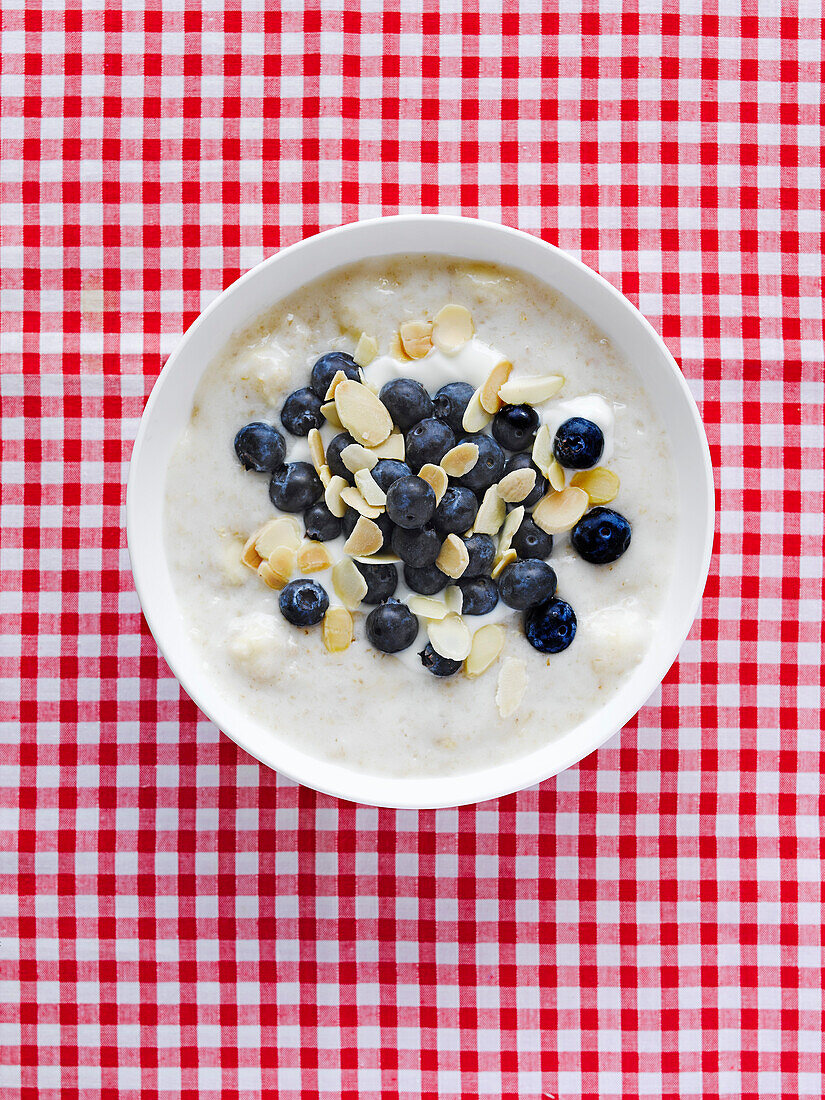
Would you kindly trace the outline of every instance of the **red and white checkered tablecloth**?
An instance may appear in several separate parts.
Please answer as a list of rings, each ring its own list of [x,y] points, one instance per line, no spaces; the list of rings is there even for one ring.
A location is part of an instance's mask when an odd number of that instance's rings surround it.
[[[822,588],[823,559],[822,26],[817,0],[764,4],[651,3],[515,4],[369,2],[131,3],[5,1],[0,18],[0,307],[2,311],[2,636],[0,640],[0,1084],[6,1097],[476,1098],[819,1098],[823,1095]],[[261,767],[202,718],[161,661],[134,596],[123,528],[124,478],[141,409],[167,353],[204,305],[244,270],[288,242],[351,219],[412,210],[459,212],[518,226],[574,253],[621,288],[663,333],[701,405],[710,440],[720,502],[717,543],[701,616],[663,687],[625,731],[577,767],[524,793],[463,810],[414,813],[356,807],[296,786]]]

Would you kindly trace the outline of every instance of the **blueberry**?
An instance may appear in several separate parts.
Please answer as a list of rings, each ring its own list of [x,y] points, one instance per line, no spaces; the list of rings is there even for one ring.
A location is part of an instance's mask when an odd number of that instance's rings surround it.
[[[454,382],[441,387],[437,392],[433,400],[434,417],[445,422],[457,437],[464,433],[462,422],[467,406],[474,393],[474,389],[468,382]]]
[[[392,599],[375,608],[366,618],[366,632],[369,640],[375,648],[386,653],[396,653],[409,647],[414,641],[418,633],[418,620],[410,609],[398,601]]]
[[[539,424],[539,417],[534,408],[526,404],[506,405],[495,415],[492,425],[492,432],[497,441],[509,451],[521,452],[532,446]]]
[[[450,486],[445,492],[435,511],[433,522],[437,530],[444,535],[452,533],[463,533],[469,530],[475,519],[479,505],[477,498],[471,490],[461,486]]]
[[[282,614],[291,624],[304,627],[316,625],[322,620],[329,606],[329,598],[323,587],[317,582],[303,578],[288,583],[279,595],[279,607]]]
[[[415,568],[421,568],[432,565],[438,556],[441,548],[442,540],[432,527],[427,526],[414,530],[406,530],[400,527],[394,529],[391,543],[393,551],[407,564]]]
[[[356,561],[355,566],[362,575],[368,586],[367,592],[362,601],[367,604],[379,604],[389,599],[395,592],[398,582],[398,573],[394,564],[380,564],[372,565]]]
[[[342,352],[331,352],[320,357],[314,365],[311,372],[310,381],[312,389],[319,399],[324,402],[330,385],[335,375],[339,370],[344,372],[347,378],[358,381],[360,377],[357,365],[351,356]]]
[[[500,597],[505,604],[517,610],[524,610],[551,598],[555,592],[557,581],[556,574],[552,567],[542,560],[529,559],[522,561],[516,561],[505,567],[498,579]]]
[[[575,637],[577,625],[576,615],[569,604],[558,598],[552,598],[530,609],[525,616],[525,634],[530,644],[542,653],[559,653],[568,647]]]
[[[520,559],[546,559],[553,550],[553,536],[543,531],[533,520],[530,515],[526,515],[512,540],[511,544]]]
[[[419,655],[423,666],[434,675],[438,677],[449,677],[458,672],[462,667],[462,662],[443,657],[434,650],[432,644],[428,643]]]
[[[420,382],[410,378],[397,378],[389,381],[380,389],[379,398],[389,412],[394,422],[403,432],[422,420],[432,416],[433,404],[429,395]]]
[[[505,454],[498,442],[489,435],[477,435],[466,440],[477,446],[479,451],[479,457],[473,468],[457,480],[458,484],[468,488],[478,495],[482,495],[485,490],[499,481],[503,472],[505,461]]]
[[[294,462],[283,466],[274,473],[270,482],[269,493],[271,501],[277,508],[287,512],[303,512],[323,495],[323,486],[313,466],[305,462]]]
[[[462,615],[481,615],[486,614],[495,608],[499,600],[499,594],[496,582],[488,576],[479,576],[466,579],[462,576],[458,583],[463,595]]]
[[[322,402],[310,388],[306,387],[295,391],[287,397],[281,412],[281,421],[286,430],[296,436],[306,436],[312,428],[319,428],[325,419],[321,411]]]
[[[389,518],[385,513],[382,513],[372,521],[378,526],[381,531],[383,539],[382,548],[389,548],[393,532],[395,530],[394,526]],[[342,528],[344,536],[348,538],[351,534],[357,522],[360,517],[360,513],[353,509],[348,509],[342,520]]]
[[[353,475],[343,463],[340,456],[342,451],[356,441],[346,432],[341,432],[333,438],[326,449],[326,461],[332,474],[342,477],[350,484],[353,480]]]
[[[511,456],[505,464],[503,476],[515,471],[528,468],[532,469],[536,475],[536,480],[534,488],[526,498],[518,503],[527,508],[533,507],[546,493],[548,489],[548,483],[534,464],[529,454],[522,452]]]
[[[631,526],[628,520],[619,512],[600,506],[592,509],[582,517],[573,529],[571,536],[572,544],[581,557],[586,561],[593,564],[608,564],[615,561],[624,554],[631,542]]]
[[[306,509],[303,516],[306,535],[308,539],[324,542],[336,538],[341,534],[342,526],[342,521],[331,513],[323,500],[319,500]]]
[[[444,455],[455,445],[455,435],[445,422],[434,418],[427,418],[422,420],[407,432],[405,439],[405,460],[416,473],[426,463],[439,464]]]
[[[255,422],[242,427],[235,436],[234,446],[237,457],[245,469],[260,472],[272,472],[283,464],[286,452],[284,437],[278,429],[265,423]]]
[[[397,526],[407,529],[420,528],[431,519],[436,509],[435,495],[431,485],[415,475],[397,479],[390,487],[386,495],[386,513]]]
[[[414,567],[405,563],[404,570],[404,578],[406,583],[414,592],[425,595],[433,595],[442,590],[451,582],[450,578],[433,564],[425,567]]]
[[[573,417],[563,422],[554,436],[553,450],[555,458],[563,467],[581,470],[594,466],[602,456],[604,445],[604,436],[598,425],[582,417]]]
[[[462,539],[469,553],[469,562],[461,577],[466,578],[482,575],[489,575],[493,567],[496,553],[496,544],[491,536],[484,534],[474,534]]]
[[[411,476],[412,472],[409,466],[404,462],[394,459],[379,459],[370,472],[373,478],[385,494],[391,485],[400,478]]]

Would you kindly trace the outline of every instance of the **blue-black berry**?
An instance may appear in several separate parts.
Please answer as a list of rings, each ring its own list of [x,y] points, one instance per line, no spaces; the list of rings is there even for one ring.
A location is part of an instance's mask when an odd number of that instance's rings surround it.
[[[404,569],[404,578],[406,583],[414,592],[425,595],[433,595],[442,590],[451,582],[450,578],[433,564],[428,566],[418,568],[405,564]]]
[[[407,432],[405,439],[405,460],[415,473],[426,463],[439,464],[444,455],[455,445],[455,435],[446,423],[433,417],[422,420]]]
[[[615,561],[624,554],[631,542],[631,524],[620,512],[601,506],[594,508],[583,516],[572,530],[571,541],[575,549],[584,560],[593,564],[608,564]]]
[[[477,435],[469,437],[466,441],[471,442],[479,449],[478,459],[474,467],[457,480],[458,484],[467,487],[480,496],[491,486],[501,479],[505,463],[505,453],[497,441],[488,435]]]
[[[389,412],[394,422],[404,432],[420,421],[432,415],[433,405],[431,398],[419,381],[409,378],[396,378],[389,381],[380,389],[379,398]]]
[[[536,473],[536,479],[534,487],[526,498],[518,503],[526,508],[532,508],[548,491],[548,482],[533,463],[529,453],[523,452],[512,455],[506,462],[504,467],[503,476],[522,469],[530,468]]]
[[[397,587],[398,581],[398,573],[395,565],[391,563],[372,565],[363,562],[355,561],[356,568],[362,575],[367,583],[367,593],[363,598],[363,602],[370,605],[383,603],[393,595]]]
[[[451,486],[446,489],[435,511],[433,522],[437,530],[444,535],[452,533],[462,534],[470,529],[476,516],[479,505],[478,501],[472,490],[462,486]]]
[[[260,472],[272,472],[284,463],[286,452],[284,437],[279,430],[269,424],[254,422],[242,427],[235,436],[234,446],[237,457],[245,469]]]
[[[525,404],[503,406],[495,416],[492,425],[492,432],[497,441],[509,451],[521,452],[532,446],[539,424],[539,416],[532,406]]]
[[[313,466],[305,462],[295,462],[286,465],[275,471],[271,478],[269,490],[270,499],[275,507],[287,512],[303,512],[323,495],[323,486]]]
[[[516,561],[505,567],[498,579],[500,597],[505,604],[517,610],[523,610],[545,601],[554,595],[557,582],[556,574],[552,567],[542,560],[529,559],[525,561]]]
[[[428,643],[419,655],[423,666],[434,675],[438,677],[448,677],[457,673],[462,667],[462,662],[443,657],[434,650],[432,644]]]
[[[533,520],[530,515],[525,515],[520,526],[512,539],[511,545],[520,559],[546,559],[553,550],[553,536],[543,531]]]
[[[341,452],[356,441],[346,431],[335,436],[330,442],[326,449],[326,462],[332,474],[339,476],[351,484],[353,480],[353,475],[344,464],[341,458]]]
[[[315,625],[322,620],[329,606],[329,598],[323,587],[316,582],[305,578],[302,578],[288,583],[281,592],[279,598],[279,607],[284,617],[293,625],[306,627]]]
[[[573,417],[563,422],[558,429],[554,438],[553,449],[555,458],[563,467],[580,470],[590,468],[598,462],[602,455],[604,447],[604,437],[602,431],[593,421],[580,417]]]
[[[551,599],[530,609],[526,614],[524,628],[527,639],[534,648],[543,653],[555,654],[561,652],[571,644],[576,634],[577,622],[573,608],[566,602],[558,598]]]
[[[400,478],[411,476],[412,472],[410,468],[405,462],[394,459],[379,459],[370,472],[373,478],[385,494],[391,485]]]
[[[496,553],[496,544],[491,536],[484,534],[474,534],[462,539],[468,551],[469,562],[461,577],[466,578],[482,575],[489,575],[493,567]]]
[[[306,509],[303,517],[307,539],[323,542],[336,538],[341,534],[342,526],[342,521],[331,513],[324,501],[320,500]]]
[[[312,389],[318,398],[323,402],[326,398],[326,394],[335,375],[339,370],[344,372],[347,378],[358,381],[360,377],[357,365],[351,356],[343,352],[331,352],[320,357],[313,366],[310,379]]]
[[[392,533],[391,541],[392,549],[401,559],[404,563],[415,568],[421,568],[432,565],[438,556],[442,543],[442,539],[431,526],[427,525],[421,528],[410,530],[399,527],[395,527]]]
[[[419,528],[431,520],[436,508],[436,501],[433,489],[427,482],[416,476],[398,478],[390,487],[386,495],[386,513],[397,526],[407,529]]]
[[[368,639],[375,648],[386,653],[396,653],[409,647],[417,636],[419,627],[417,618],[407,606],[392,599],[375,608],[368,616],[366,622],[366,631]]]
[[[474,388],[467,382],[453,382],[442,387],[438,390],[433,399],[433,416],[447,423],[456,437],[466,433],[462,423],[467,406],[474,393]]]
[[[312,428],[319,428],[324,421],[321,411],[322,402],[311,388],[306,387],[295,391],[287,397],[281,412],[281,421],[286,430],[296,436],[306,436]]]
[[[478,576],[469,578],[461,577],[457,583],[463,595],[462,615],[485,615],[495,608],[499,600],[499,592],[495,581],[490,576]]]

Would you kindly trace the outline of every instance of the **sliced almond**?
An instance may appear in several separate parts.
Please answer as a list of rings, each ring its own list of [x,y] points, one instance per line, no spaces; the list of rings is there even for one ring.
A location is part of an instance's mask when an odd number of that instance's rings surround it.
[[[571,480],[571,485],[583,489],[587,494],[591,505],[603,505],[612,502],[619,492],[620,484],[618,476],[610,470],[604,467],[597,467],[589,470],[578,472]]]
[[[506,507],[504,502],[498,494],[496,486],[491,486],[486,490],[473,525],[473,532],[487,534],[492,536],[496,535],[504,522],[506,515]]]
[[[467,657],[471,649],[472,639],[469,629],[460,615],[450,612],[443,619],[427,621],[427,634],[433,649],[443,657],[453,660],[462,661]]]
[[[345,380],[346,380],[347,376],[343,370],[338,370],[334,375],[325,395],[325,401],[332,401],[338,385]]]
[[[399,338],[407,356],[412,359],[420,359],[425,357],[432,348],[432,324],[422,320],[413,320],[402,323],[399,328]]]
[[[365,446],[374,447],[385,441],[393,429],[393,423],[389,412],[372,390],[362,383],[347,379],[336,387],[334,399],[338,416],[344,428],[349,431],[355,440]]]
[[[255,535],[255,547],[262,559],[268,559],[277,546],[286,546],[293,550],[297,549],[301,542],[301,529],[295,517],[282,515],[266,523]]]
[[[405,350],[399,334],[395,333],[392,338],[390,349],[390,356],[395,359],[402,362],[411,360]]]
[[[329,401],[321,406],[321,412],[329,424],[333,427],[339,430],[343,429],[334,401]]]
[[[329,486],[332,476],[331,471],[328,465],[324,464],[318,471],[319,477],[325,490]]]
[[[329,554],[325,546],[320,542],[309,540],[300,547],[296,556],[297,565],[300,572],[307,574],[324,570],[331,566]]]
[[[563,387],[565,380],[563,376],[557,375],[546,375],[544,376],[522,377],[514,379],[510,378],[499,388],[499,397],[504,404],[524,404],[535,405],[540,404],[554,397]]]
[[[408,598],[407,605],[414,614],[429,620],[440,620],[445,618],[449,612],[449,610],[445,603],[431,598],[419,595],[415,595]]]
[[[483,409],[491,415],[499,411],[503,403],[499,396],[499,390],[507,381],[512,370],[512,364],[506,360],[502,360],[493,367],[480,389],[480,401]]]
[[[478,447],[472,442],[461,443],[447,451],[441,461],[441,466],[448,476],[457,478],[462,476],[471,470],[477,463],[479,455]]]
[[[517,554],[514,549],[509,548],[501,554],[497,556],[494,566],[491,572],[492,579],[496,580],[499,576],[508,565],[517,560]]]
[[[451,585],[446,588],[444,596],[444,601],[448,609],[453,612],[460,614],[463,608],[463,594],[461,588],[455,585]]]
[[[348,648],[353,639],[353,620],[349,610],[343,607],[334,607],[328,609],[325,615],[322,628],[322,634],[325,647],[330,653],[343,652]]]
[[[345,467],[353,474],[362,469],[372,469],[378,461],[378,459],[374,452],[357,443],[353,443],[342,449],[340,457]]]
[[[405,442],[403,434],[398,430],[394,430],[389,437],[376,447],[371,448],[371,452],[378,458],[396,459],[403,461],[405,457]]]
[[[572,529],[590,505],[588,495],[583,489],[573,486],[569,486],[560,492],[550,492],[537,504],[532,514],[533,521],[544,531],[549,534],[556,534]]]
[[[383,508],[386,504],[386,494],[374,479],[369,469],[360,469],[355,474],[355,479],[356,485],[366,502],[374,508]]]
[[[296,559],[295,551],[291,547],[277,546],[270,555],[267,562],[269,570],[275,579],[276,583],[272,583],[265,577],[265,581],[271,587],[283,588],[288,583],[295,569]]]
[[[448,484],[448,477],[446,472],[441,466],[437,466],[431,463],[427,463],[421,467],[418,473],[419,477],[430,485],[434,492],[436,500],[436,504],[438,504],[446,491]]]
[[[378,356],[378,345],[374,338],[362,332],[355,350],[353,357],[357,365],[363,368],[369,365]]]
[[[360,605],[368,590],[367,582],[357,568],[351,558],[347,557],[336,563],[332,569],[332,584],[337,595],[346,608],[351,611],[356,610]]]
[[[464,674],[471,678],[477,677],[484,673],[497,659],[501,652],[505,639],[505,629],[497,624],[487,624],[475,631],[473,635],[471,649],[465,663]]]
[[[267,561],[261,561],[257,569],[257,573],[261,580],[270,588],[274,590],[281,590],[287,582],[281,579],[271,567]]]
[[[504,476],[497,485],[498,495],[507,503],[517,503],[528,497],[535,487],[536,481],[536,471],[529,467],[514,470]]]
[[[400,557],[389,550],[388,552],[375,553],[370,555],[353,555],[354,559],[364,564],[376,565],[383,564],[394,564],[401,561]]]
[[[256,543],[257,533],[249,537],[244,545],[241,557],[242,564],[256,572],[262,560],[262,557],[256,548]]]
[[[325,464],[325,453],[322,436],[320,432],[317,428],[311,428],[307,437],[311,459],[316,471],[320,474],[321,469]]]
[[[510,657],[506,660],[502,666],[499,676],[496,695],[496,703],[501,717],[506,718],[512,716],[517,710],[521,703],[527,687],[527,675],[525,663],[519,659]]]
[[[552,442],[548,425],[542,424],[537,431],[532,450],[532,462],[546,478],[549,467],[554,460]]]
[[[440,310],[434,319],[432,330],[432,342],[438,349],[447,354],[453,354],[460,350],[472,337],[474,333],[474,328],[472,316],[466,307],[455,304],[449,304]]]
[[[341,501],[348,506],[354,508],[360,515],[365,516],[370,519],[376,519],[381,513],[380,509],[369,504],[365,499],[361,492],[357,487],[348,486],[340,492]]]
[[[344,478],[339,475],[333,475],[325,489],[324,498],[327,507],[332,514],[338,518],[342,518],[346,513],[347,506],[342,497],[342,491],[349,487]]]
[[[493,417],[483,407],[481,403],[481,389],[475,391],[466,408],[462,420],[462,426],[465,431],[472,434],[480,432],[489,424]]]
[[[465,544],[456,534],[449,534],[443,543],[435,564],[443,573],[454,579],[461,578],[469,563],[469,553]]]
[[[355,526],[344,544],[344,552],[352,556],[368,556],[377,552],[383,544],[383,536],[377,524],[364,516],[359,516]]]
[[[501,530],[497,551],[497,557],[501,557],[505,553],[510,550],[512,540],[521,525],[524,518],[525,510],[523,506],[519,506],[511,511],[507,516]]]
[[[554,457],[549,465],[546,476],[552,488],[560,492],[565,488],[566,483],[564,469]]]

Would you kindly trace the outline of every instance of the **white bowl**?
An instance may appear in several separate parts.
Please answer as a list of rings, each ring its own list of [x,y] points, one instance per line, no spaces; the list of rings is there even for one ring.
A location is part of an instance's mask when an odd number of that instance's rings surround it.
[[[127,533],[133,573],[146,620],[167,662],[194,702],[231,738],[265,764],[320,791],[362,803],[394,807],[423,808],[461,805],[495,797],[535,784],[580,761],[620,729],[646,701],[673,663],[696,615],[709,568],[714,520],[714,493],[709,450],[698,411],[681,372],[660,337],[634,306],[604,279],[564,252],[522,232],[485,222],[442,215],[407,215],[346,225],[291,246],[258,265],[221,294],[191,326],[163,368],[146,405],[133,450],[127,492]],[[679,529],[676,569],[658,635],[644,660],[602,709],[557,740],[526,756],[463,776],[439,778],[391,778],[366,774],[305,754],[241,712],[208,680],[176,599],[163,545],[164,480],[172,453],[189,420],[196,389],[207,366],[233,334],[299,286],[357,260],[400,253],[428,253],[496,263],[520,269],[562,292],[597,323],[609,339],[635,364],[668,433],[676,464]]]

